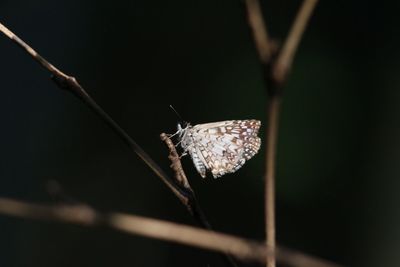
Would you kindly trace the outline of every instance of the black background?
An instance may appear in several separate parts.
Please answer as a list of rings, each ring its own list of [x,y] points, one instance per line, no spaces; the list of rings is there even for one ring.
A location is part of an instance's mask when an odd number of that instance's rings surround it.
[[[299,48],[285,92],[282,109],[278,153],[277,188],[277,237],[279,244],[350,266],[399,266],[400,230],[400,181],[400,75],[398,1],[339,1],[320,1]],[[246,22],[243,3],[231,0],[175,1],[21,1],[1,0],[0,5],[0,20],[51,62],[68,74],[74,75],[100,105],[168,172],[167,150],[158,137],[161,132],[175,133],[177,118],[169,108],[172,103],[183,117],[194,124],[231,119],[260,119],[265,127],[265,105],[267,96],[263,86],[260,66]],[[0,195],[36,202],[53,203],[45,187],[49,180],[57,180],[70,197],[105,211],[120,211],[193,225],[193,220],[170,191],[121,141],[93,112],[68,93],[57,88],[43,69],[5,37],[0,37],[0,123]],[[22,220],[1,216],[0,221],[0,266],[221,266],[222,262],[212,253],[99,228],[86,228],[61,224]],[[217,179],[200,179],[188,157],[183,161],[193,187],[215,230],[259,240],[264,239],[263,212],[263,150],[236,173]],[[286,35],[301,1],[271,1],[262,2],[270,34],[282,42]]]

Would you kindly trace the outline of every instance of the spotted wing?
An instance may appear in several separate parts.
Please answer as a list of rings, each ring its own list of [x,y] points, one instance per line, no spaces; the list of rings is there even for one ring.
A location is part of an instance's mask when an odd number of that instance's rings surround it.
[[[210,170],[214,178],[219,177],[227,173],[232,173],[238,170],[243,164],[257,153],[260,147],[261,141],[257,135],[261,124],[258,120],[233,120],[219,122],[195,125],[191,130],[191,134],[194,146],[189,151],[197,169],[204,178],[205,174],[204,168]],[[198,167],[203,170],[200,172]]]

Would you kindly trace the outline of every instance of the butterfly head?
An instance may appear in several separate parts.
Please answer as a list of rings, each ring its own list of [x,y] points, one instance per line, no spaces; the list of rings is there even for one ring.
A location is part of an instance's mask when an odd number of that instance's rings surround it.
[[[182,138],[182,137],[185,133],[187,129],[190,125],[188,122],[184,121],[180,121],[179,123],[178,121],[177,127],[177,131],[180,138]]]

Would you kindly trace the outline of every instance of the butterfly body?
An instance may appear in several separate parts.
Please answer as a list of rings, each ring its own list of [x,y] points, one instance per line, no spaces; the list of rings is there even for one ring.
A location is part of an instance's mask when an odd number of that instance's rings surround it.
[[[192,126],[188,124],[184,128],[178,123],[178,131],[180,142],[184,152],[188,152],[192,159],[196,169],[204,179],[208,169],[215,179],[225,174],[237,171],[243,164],[257,153],[260,147],[261,141],[257,135],[261,124],[258,120],[230,120],[203,124]]]

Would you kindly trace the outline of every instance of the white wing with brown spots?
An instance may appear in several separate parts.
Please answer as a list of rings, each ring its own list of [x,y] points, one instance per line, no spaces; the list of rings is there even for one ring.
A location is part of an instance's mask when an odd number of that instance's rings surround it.
[[[204,179],[207,170],[211,171],[214,178],[219,177],[227,173],[232,173],[238,170],[243,164],[257,153],[260,147],[261,141],[257,135],[261,124],[259,120],[233,120],[202,124],[195,125],[193,127],[189,125],[183,129],[179,127],[178,131],[182,148],[189,153],[197,170]]]

